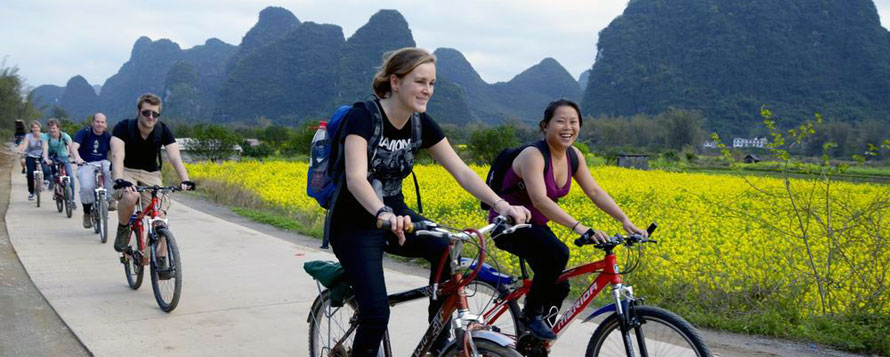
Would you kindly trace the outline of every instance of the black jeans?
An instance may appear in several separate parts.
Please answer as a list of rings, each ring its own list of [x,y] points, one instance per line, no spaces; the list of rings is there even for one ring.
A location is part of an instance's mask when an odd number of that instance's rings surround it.
[[[331,222],[332,229],[330,239],[333,250],[346,272],[347,279],[351,283],[359,309],[359,323],[353,344],[353,356],[376,356],[384,334],[387,328],[390,313],[384,276],[382,260],[384,252],[407,257],[422,257],[431,263],[430,282],[432,282],[439,263],[449,246],[449,241],[441,238],[419,237],[413,234],[406,234],[405,244],[399,247],[397,238],[392,232],[377,229],[351,230],[344,228],[349,222]],[[429,310],[429,319],[441,308],[442,299],[430,302]],[[412,222],[426,219],[407,208],[395,213],[412,216]],[[441,282],[450,277],[450,265],[446,262],[439,280]]]
[[[33,194],[34,192],[33,172],[36,171],[38,164],[43,172],[43,179],[48,181],[50,174],[49,167],[42,163],[40,159],[35,158],[31,157],[26,157],[27,178],[28,189],[29,193]]]
[[[557,279],[565,268],[569,257],[569,251],[567,246],[557,238],[550,228],[545,225],[532,224],[530,228],[520,229],[511,234],[498,237],[495,242],[496,246],[526,260],[534,273],[531,287],[526,299],[524,310],[524,315],[546,313],[550,306],[559,307],[570,291],[568,281],[556,283]]]

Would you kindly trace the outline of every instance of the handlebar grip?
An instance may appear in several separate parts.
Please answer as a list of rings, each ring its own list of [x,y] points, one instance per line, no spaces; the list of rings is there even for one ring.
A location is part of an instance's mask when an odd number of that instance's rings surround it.
[[[651,236],[658,226],[657,223],[654,222],[650,224],[651,225],[647,228],[647,232],[649,236]]]
[[[582,247],[583,246],[591,243],[589,239],[588,238],[580,237],[574,240],[574,244],[578,247]]]
[[[429,228],[435,226],[425,221],[421,221],[417,222],[413,222],[409,223],[408,228],[406,231],[408,233],[413,233],[419,230],[425,230]],[[387,221],[377,220],[377,228],[384,230],[391,230],[392,228],[391,221]]]

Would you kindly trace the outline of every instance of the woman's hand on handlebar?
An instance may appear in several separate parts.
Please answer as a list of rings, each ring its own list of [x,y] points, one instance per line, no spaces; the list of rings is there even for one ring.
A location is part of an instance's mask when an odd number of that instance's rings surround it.
[[[624,230],[630,234],[639,234],[643,236],[644,237],[648,237],[649,235],[647,231],[640,229],[633,224],[629,219],[628,219],[622,222],[622,223]]]
[[[528,222],[531,217],[531,213],[526,207],[517,205],[511,205],[502,199],[494,209],[501,215],[506,216],[513,218],[515,224],[519,224]]]
[[[391,229],[394,234],[398,237],[398,242],[400,246],[403,245],[406,239],[405,235],[405,231],[409,230],[411,226],[411,217],[406,215],[402,216],[398,216],[390,212],[383,212],[378,216],[378,220],[385,222],[390,222]]]

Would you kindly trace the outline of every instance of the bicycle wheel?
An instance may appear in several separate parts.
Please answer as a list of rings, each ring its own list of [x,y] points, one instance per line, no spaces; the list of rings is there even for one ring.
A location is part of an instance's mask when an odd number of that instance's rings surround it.
[[[59,184],[56,184],[54,188],[54,193],[53,197],[55,201],[57,210],[61,213],[64,209],[64,203],[63,201],[64,197],[64,193],[60,192],[62,189]]]
[[[139,289],[143,280],[144,267],[141,263],[144,253],[138,250],[137,232],[131,230],[129,242],[129,246],[133,250],[131,255],[125,255],[122,259],[128,284],[133,290]]]
[[[486,282],[475,280],[469,284],[464,288],[470,312],[474,314],[479,314],[486,319],[485,324],[492,327],[492,330],[506,335],[514,339],[520,335],[518,328],[519,324],[517,319],[520,315],[521,311],[516,301],[507,301],[506,308],[498,317],[496,312],[492,310],[495,306],[499,298],[507,296],[509,292],[502,285],[498,288]]]
[[[309,324],[309,356],[313,357],[330,356],[352,356],[352,348],[355,330],[358,322],[357,305],[353,299],[347,298],[342,307],[333,307],[329,298],[329,290],[324,290],[316,299],[313,304],[307,320]],[[340,345],[334,347],[340,339],[344,339]]]
[[[73,201],[71,195],[70,187],[70,183],[67,183],[63,189],[64,194],[63,195],[65,210],[67,218],[71,218],[72,216]]]
[[[95,204],[94,203],[94,208],[97,208],[97,216],[95,219],[95,223],[94,227],[100,238],[100,242],[103,244],[107,242],[108,232],[108,204],[104,197],[100,196],[100,200]]]
[[[171,232],[165,227],[159,227],[155,230],[159,240],[150,249],[151,255],[152,253],[150,270],[151,280],[155,298],[162,311],[169,312],[175,309],[180,299],[182,283],[182,276],[181,261],[177,244]],[[166,239],[166,250],[164,255],[166,259],[166,266],[158,266],[158,258],[161,254],[158,251],[162,239]]]
[[[635,317],[640,323],[640,327],[628,331],[635,354],[642,355],[639,347],[644,346],[649,356],[711,356],[711,352],[693,326],[672,312],[660,308],[649,306],[636,306],[635,311]],[[599,356],[627,356],[618,315],[613,313],[601,323],[592,336],[588,345],[586,353],[586,357]]]
[[[40,194],[42,190],[42,180],[39,176],[35,174],[33,180],[35,181],[34,184],[34,191],[36,202],[36,206],[40,208]]]
[[[475,338],[473,340],[474,345],[479,356],[494,357],[519,357],[522,355],[515,350],[509,347],[503,347],[491,341]],[[464,356],[463,351],[458,351],[458,344],[452,344],[450,348],[444,352],[441,356],[453,357]]]

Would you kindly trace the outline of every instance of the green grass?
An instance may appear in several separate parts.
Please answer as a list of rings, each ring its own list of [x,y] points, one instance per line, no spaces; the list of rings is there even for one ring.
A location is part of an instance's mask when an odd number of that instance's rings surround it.
[[[266,224],[289,231],[296,232],[317,238],[321,238],[322,232],[305,225],[298,220],[292,218],[272,211],[240,207],[231,207],[232,211],[246,218],[256,222]]]

